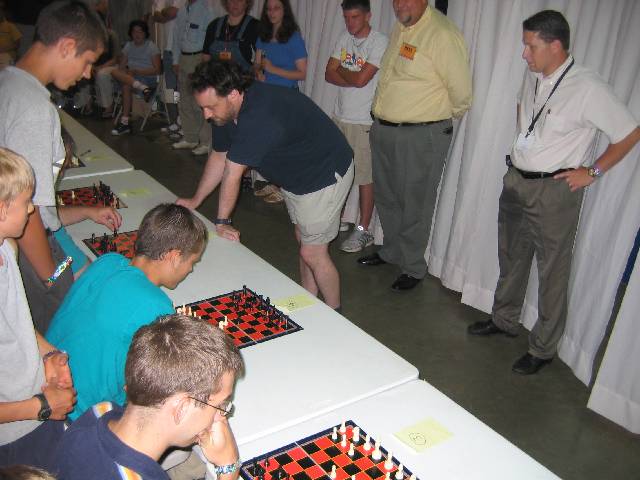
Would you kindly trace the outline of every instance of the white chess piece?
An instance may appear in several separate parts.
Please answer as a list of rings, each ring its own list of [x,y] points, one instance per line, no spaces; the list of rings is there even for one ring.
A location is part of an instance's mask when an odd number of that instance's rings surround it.
[[[416,475],[412,473],[409,478],[409,480],[417,480],[416,477]]]
[[[390,473],[391,472],[386,472],[385,476],[385,480],[391,480]]]
[[[350,442],[349,446],[348,455],[351,457],[353,457],[355,453],[354,446],[354,444]]]
[[[347,447],[347,443],[346,434],[342,434],[341,445],[344,449],[345,448]]]
[[[375,442],[375,446],[374,450],[372,454],[372,459],[376,460],[377,461],[381,459],[382,457],[382,453],[380,449],[380,442],[376,440]]]
[[[365,442],[363,446],[363,448],[367,453],[372,448],[370,440],[370,436],[371,435],[367,434],[365,440]]]
[[[391,451],[389,451],[388,454],[387,458],[384,464],[384,468],[388,471],[392,470],[394,464],[393,461],[393,455]]]
[[[331,471],[329,477],[333,480],[335,480],[337,476],[336,469],[336,465],[332,465]]]
[[[337,432],[337,428],[338,427],[334,426],[332,431],[331,438],[335,443],[338,439]]]
[[[394,475],[396,480],[402,480],[404,476],[403,473],[404,468],[402,463],[400,463],[397,470]]]
[[[352,435],[352,441],[356,443],[360,441],[360,427],[356,426],[353,428]]]
[[[218,323],[219,329],[224,330],[224,321],[221,321]]]
[[[343,420],[340,427],[339,432],[343,434],[346,432],[346,428],[345,421]]]

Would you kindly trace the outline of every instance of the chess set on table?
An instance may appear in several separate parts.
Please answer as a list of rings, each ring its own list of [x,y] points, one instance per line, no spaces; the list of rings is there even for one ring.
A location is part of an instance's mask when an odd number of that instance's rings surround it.
[[[56,193],[57,204],[61,206],[68,205],[91,206],[110,206],[119,209],[128,207],[112,190],[111,187],[101,181],[96,185],[95,183],[91,186],[82,187],[58,191]]]
[[[244,285],[241,290],[237,290],[210,298],[186,304],[177,309],[178,313],[189,314],[203,319],[221,328],[231,337],[238,348],[242,348],[302,330],[300,326],[270,303],[270,299],[257,294]]]
[[[352,421],[343,422],[340,426],[335,426],[244,462],[241,467],[241,475],[244,480],[374,480],[416,480],[416,476],[407,469],[375,440]]]
[[[115,231],[112,235],[105,234],[98,236],[92,234],[91,238],[85,239],[83,241],[87,246],[97,257],[107,253],[118,253],[130,259],[133,258],[135,252],[134,248],[137,237],[137,231],[123,232],[119,232]]]

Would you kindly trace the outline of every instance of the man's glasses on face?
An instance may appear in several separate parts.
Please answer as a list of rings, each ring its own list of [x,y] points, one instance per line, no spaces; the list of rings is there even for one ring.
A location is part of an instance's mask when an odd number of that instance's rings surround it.
[[[224,401],[218,406],[213,405],[209,403],[198,399],[194,397],[188,397],[191,399],[199,403],[206,405],[215,409],[221,412],[222,416],[226,417],[231,415],[234,409],[234,405],[232,401]]]

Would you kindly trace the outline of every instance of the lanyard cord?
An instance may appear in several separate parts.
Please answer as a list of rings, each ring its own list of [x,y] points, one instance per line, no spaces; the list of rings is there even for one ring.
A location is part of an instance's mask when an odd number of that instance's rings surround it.
[[[534,94],[533,106],[532,111],[532,120],[525,136],[526,138],[532,133],[533,129],[546,105],[551,97],[554,93],[565,76],[575,63],[573,58],[569,65],[563,72],[555,84],[546,100],[536,115],[534,117],[535,109],[535,102],[537,94],[538,83],[538,79],[536,79],[536,84]]]

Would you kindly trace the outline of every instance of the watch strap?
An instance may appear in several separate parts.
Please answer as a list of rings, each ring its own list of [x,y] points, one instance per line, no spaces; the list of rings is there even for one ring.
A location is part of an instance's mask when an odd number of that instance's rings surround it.
[[[217,218],[212,222],[216,225],[230,225],[232,224],[232,220],[229,218]]]
[[[38,393],[33,396],[40,401],[41,407],[38,413],[37,417],[39,421],[44,421],[48,420],[51,414],[51,409],[47,399],[44,394]]]

